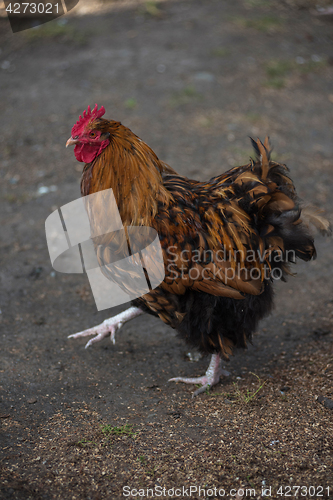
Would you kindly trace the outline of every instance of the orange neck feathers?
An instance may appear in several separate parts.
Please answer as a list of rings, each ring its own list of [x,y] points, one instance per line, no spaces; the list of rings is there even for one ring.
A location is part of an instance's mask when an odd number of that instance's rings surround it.
[[[110,143],[93,162],[85,165],[81,181],[81,192],[83,196],[107,189],[112,188],[115,196],[122,221],[124,225],[150,225],[150,221],[157,214],[157,201],[168,204],[172,195],[163,187],[162,174],[166,168],[149,146],[142,141],[126,127],[117,122],[103,120],[103,131],[110,132]]]

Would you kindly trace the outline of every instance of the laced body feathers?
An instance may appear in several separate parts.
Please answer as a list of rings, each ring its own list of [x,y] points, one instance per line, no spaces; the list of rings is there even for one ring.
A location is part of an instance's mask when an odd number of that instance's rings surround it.
[[[164,255],[165,277],[162,285],[134,301],[134,305],[156,316],[177,330],[188,343],[204,352],[220,353],[226,360],[234,347],[245,347],[260,319],[271,310],[273,301],[272,284],[275,270],[279,270],[279,277],[284,279],[289,272],[289,264],[297,258],[308,260],[315,257],[315,249],[312,236],[302,222],[300,205],[286,166],[270,160],[268,139],[263,145],[259,140],[254,143],[257,158],[246,165],[234,168],[206,182],[191,180],[181,176],[160,160],[149,147],[127,128],[117,122],[97,119],[93,126],[109,136],[110,143],[95,160],[84,167],[81,185],[82,196],[109,188],[113,190],[124,226],[141,225],[153,227],[158,232]],[[104,238],[98,249],[99,260],[107,269],[108,249],[113,235]]]

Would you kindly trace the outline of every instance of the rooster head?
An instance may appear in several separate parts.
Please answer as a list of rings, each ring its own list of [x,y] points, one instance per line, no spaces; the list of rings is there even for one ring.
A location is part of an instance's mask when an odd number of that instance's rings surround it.
[[[92,111],[88,105],[88,109],[83,112],[82,116],[80,115],[79,119],[74,125],[72,129],[71,136],[66,143],[66,147],[71,145],[75,145],[74,152],[76,159],[81,162],[90,163],[107,147],[110,141],[110,135],[107,131],[105,125],[107,121],[101,118],[105,113],[105,109],[103,106],[98,110],[97,103]]]

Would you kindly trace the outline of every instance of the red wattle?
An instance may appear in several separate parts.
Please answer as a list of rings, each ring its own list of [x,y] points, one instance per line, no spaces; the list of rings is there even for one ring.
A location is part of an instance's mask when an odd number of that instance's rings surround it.
[[[109,140],[106,140],[100,143],[79,143],[75,145],[74,152],[76,159],[81,162],[87,163],[91,163],[103,150],[109,144]]]

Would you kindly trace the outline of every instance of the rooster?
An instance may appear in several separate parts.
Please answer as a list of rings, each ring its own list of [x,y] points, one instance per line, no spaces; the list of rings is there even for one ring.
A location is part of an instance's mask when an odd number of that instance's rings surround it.
[[[201,385],[194,396],[217,384],[221,375],[226,373],[221,366],[222,359],[227,361],[235,348],[245,348],[260,320],[271,311],[273,303],[273,279],[285,279],[290,272],[288,266],[298,258],[308,261],[316,256],[313,238],[304,219],[292,180],[286,166],[271,160],[269,142],[252,141],[256,155],[247,165],[236,167],[203,183],[180,175],[157,157],[150,147],[120,122],[102,118],[105,113],[104,106],[99,111],[96,104],[92,111],[89,106],[74,126],[66,146],[75,145],[74,153],[77,160],[85,163],[81,181],[81,195],[86,196],[112,187],[124,228],[134,226],[149,226],[157,231],[163,252],[165,275],[163,282],[156,288],[133,301],[130,308],[94,327],[69,336],[75,338],[96,335],[87,342],[86,347],[110,335],[113,342],[117,331],[127,321],[144,313],[155,315],[176,330],[189,345],[212,357],[205,376],[194,378],[177,377],[169,380]],[[112,236],[106,235],[96,248],[98,259],[107,275],[107,257]],[[312,211],[307,218],[318,224],[324,232],[329,230],[329,222]]]

